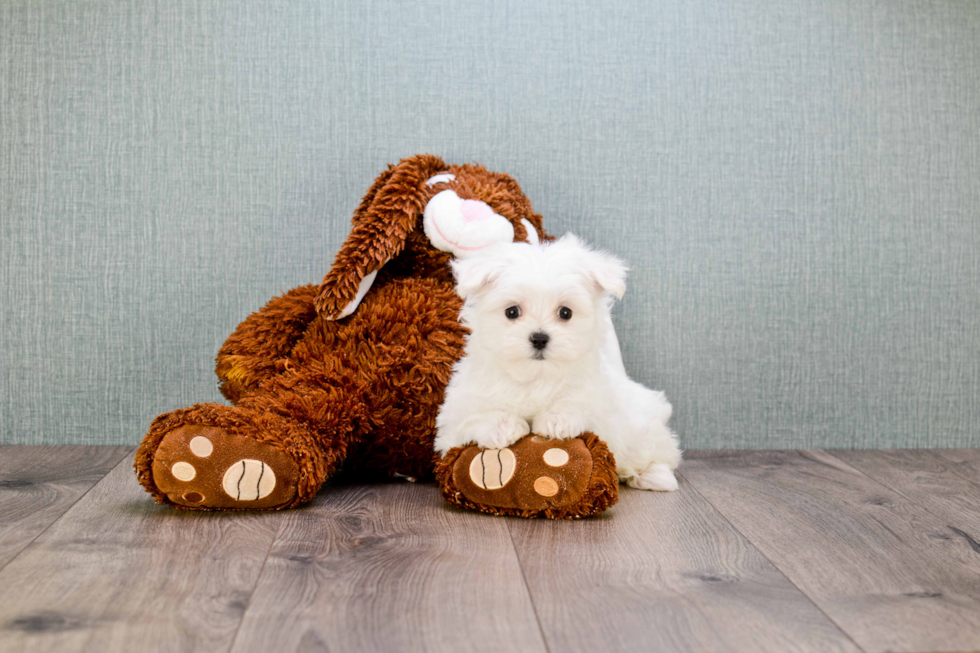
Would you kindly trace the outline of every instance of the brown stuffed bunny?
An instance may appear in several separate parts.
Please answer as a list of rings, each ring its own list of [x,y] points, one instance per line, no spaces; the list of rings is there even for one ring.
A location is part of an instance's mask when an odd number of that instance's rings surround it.
[[[434,450],[435,420],[453,366],[462,353],[466,330],[457,320],[462,301],[455,292],[449,261],[497,242],[548,239],[540,220],[514,179],[476,165],[448,166],[436,156],[418,155],[388,168],[374,183],[355,212],[351,232],[322,283],[297,288],[274,300],[245,320],[218,351],[216,370],[223,393],[235,405],[201,404],[157,416],[137,453],[135,467],[139,480],[159,503],[186,509],[280,509],[307,503],[338,466],[357,473],[428,478],[435,472]],[[599,512],[616,501],[615,465],[603,442],[587,433],[582,438],[548,445],[569,450],[569,465],[542,482],[538,460],[541,437],[510,448],[518,454],[499,487],[468,473],[490,459],[475,447],[453,451],[439,464],[443,495],[457,505],[493,512],[530,516],[575,517]]]

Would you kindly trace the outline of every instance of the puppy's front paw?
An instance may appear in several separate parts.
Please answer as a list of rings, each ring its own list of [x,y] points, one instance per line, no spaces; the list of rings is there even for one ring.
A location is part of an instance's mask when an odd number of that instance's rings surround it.
[[[648,468],[640,475],[629,478],[627,482],[630,487],[646,490],[659,491],[674,491],[678,489],[678,483],[673,472],[667,464],[660,463],[652,465]]]
[[[472,442],[482,449],[499,449],[507,447],[519,440],[530,432],[530,428],[526,420],[512,414],[501,411],[476,415],[467,420],[460,428],[460,433],[465,441]]]
[[[584,419],[572,413],[551,412],[542,414],[534,419],[533,432],[549,438],[560,439],[568,439],[576,437],[588,429]]]

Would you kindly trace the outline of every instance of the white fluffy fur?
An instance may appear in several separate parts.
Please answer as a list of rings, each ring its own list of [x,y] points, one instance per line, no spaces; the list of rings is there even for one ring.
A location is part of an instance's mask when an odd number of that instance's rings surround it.
[[[623,367],[610,316],[611,303],[625,292],[626,266],[616,257],[586,247],[570,234],[553,243],[535,244],[516,243],[497,245],[474,257],[453,262],[458,292],[465,300],[460,319],[471,329],[462,359],[455,366],[437,422],[436,450],[442,455],[453,447],[471,444],[486,448],[506,447],[531,432],[554,438],[571,438],[590,430],[606,442],[615,457],[619,476],[635,488],[671,491],[678,487],[673,473],[681,459],[676,437],[667,426],[672,410],[664,395],[629,379]],[[550,338],[546,347],[538,353],[529,341],[532,333],[546,333]],[[505,309],[514,306],[520,307],[520,318],[507,319]],[[561,306],[573,310],[569,321],[558,317]]]

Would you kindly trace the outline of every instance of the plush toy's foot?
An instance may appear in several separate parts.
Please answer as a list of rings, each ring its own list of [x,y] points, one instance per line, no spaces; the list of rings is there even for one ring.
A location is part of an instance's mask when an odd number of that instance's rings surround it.
[[[566,440],[550,440],[533,434],[504,449],[481,449],[475,446],[451,449],[437,464],[436,473],[444,497],[448,502],[462,507],[492,514],[561,519],[572,519],[599,514],[618,500],[618,478],[613,457],[604,443],[595,434],[587,433],[577,438]]]
[[[319,451],[314,450],[304,456],[297,456],[295,449],[303,449],[297,441],[268,430],[259,434],[232,407],[201,405],[162,416],[155,421],[137,453],[135,465],[139,480],[158,502],[183,509],[263,510],[291,507],[312,499],[322,479]],[[193,423],[205,419],[211,424]]]
[[[173,503],[184,507],[234,509],[267,509],[285,505],[291,502],[296,494],[297,465],[289,456],[271,446],[243,436],[230,434],[217,426],[182,426],[168,433],[160,443],[153,461],[153,477],[157,486]]]

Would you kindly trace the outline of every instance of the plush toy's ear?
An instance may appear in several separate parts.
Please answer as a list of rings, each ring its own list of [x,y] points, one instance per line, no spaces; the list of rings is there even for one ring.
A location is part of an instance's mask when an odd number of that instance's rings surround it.
[[[403,250],[407,237],[418,225],[425,206],[427,195],[426,181],[447,169],[446,164],[438,157],[431,155],[418,155],[403,160],[380,175],[366,194],[353,217],[353,228],[337,255],[333,265],[321,283],[315,303],[318,312],[329,319],[340,319],[352,313],[370,288],[380,268]]]
[[[456,282],[456,292],[464,300],[491,284],[507,267],[507,263],[502,256],[494,256],[493,251],[498,248],[491,248],[488,252],[484,252],[466,259],[454,259],[451,263]]]

